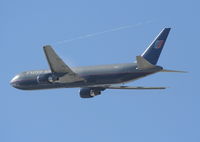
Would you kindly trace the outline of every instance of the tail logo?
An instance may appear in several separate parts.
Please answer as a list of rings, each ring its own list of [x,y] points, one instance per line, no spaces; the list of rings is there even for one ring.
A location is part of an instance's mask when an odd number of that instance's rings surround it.
[[[155,50],[156,49],[160,49],[162,47],[164,40],[157,40],[154,45]]]

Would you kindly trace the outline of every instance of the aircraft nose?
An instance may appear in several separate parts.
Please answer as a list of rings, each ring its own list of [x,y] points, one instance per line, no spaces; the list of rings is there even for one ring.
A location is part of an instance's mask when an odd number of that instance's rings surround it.
[[[19,75],[17,75],[10,81],[10,85],[14,87],[14,88],[18,88],[19,86]]]

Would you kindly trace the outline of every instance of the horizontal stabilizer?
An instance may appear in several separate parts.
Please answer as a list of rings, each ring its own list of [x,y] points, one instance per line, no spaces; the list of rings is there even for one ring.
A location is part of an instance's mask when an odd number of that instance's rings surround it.
[[[141,56],[136,56],[137,66],[138,69],[145,69],[154,68],[155,66],[150,63],[144,58]]]
[[[188,73],[185,71],[172,70],[162,69],[164,70],[159,71],[162,72],[170,72],[183,73]]]

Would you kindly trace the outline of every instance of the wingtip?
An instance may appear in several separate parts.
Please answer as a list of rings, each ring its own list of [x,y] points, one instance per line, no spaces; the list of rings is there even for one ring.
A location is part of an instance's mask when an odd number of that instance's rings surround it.
[[[55,51],[54,50],[51,45],[46,45],[42,47],[44,48],[43,49],[45,53],[47,50],[51,51],[49,50],[53,51],[51,50]]]
[[[44,44],[43,49],[49,48],[52,48],[52,46],[50,45],[45,45]]]
[[[187,71],[180,71],[180,73],[190,73]]]

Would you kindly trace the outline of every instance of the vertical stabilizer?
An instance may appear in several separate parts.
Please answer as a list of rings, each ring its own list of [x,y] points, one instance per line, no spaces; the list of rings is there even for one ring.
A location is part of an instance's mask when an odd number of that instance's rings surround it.
[[[171,28],[164,28],[158,35],[154,40],[144,52],[141,56],[147,60],[149,62],[154,65],[156,65],[160,55],[165,43]]]
[[[147,60],[140,56],[136,56],[137,66],[138,69],[148,69],[156,67],[147,61]]]

